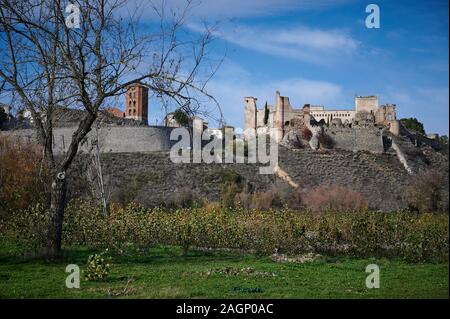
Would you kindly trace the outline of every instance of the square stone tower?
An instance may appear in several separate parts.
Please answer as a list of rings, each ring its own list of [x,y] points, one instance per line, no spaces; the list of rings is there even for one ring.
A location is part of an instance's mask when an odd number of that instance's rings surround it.
[[[365,112],[374,114],[377,112],[378,108],[378,97],[376,96],[355,96],[355,110],[357,113],[360,112]]]
[[[146,87],[138,83],[128,86],[126,94],[126,105],[125,118],[133,119],[144,122],[146,124],[148,124],[148,95],[149,89]]]

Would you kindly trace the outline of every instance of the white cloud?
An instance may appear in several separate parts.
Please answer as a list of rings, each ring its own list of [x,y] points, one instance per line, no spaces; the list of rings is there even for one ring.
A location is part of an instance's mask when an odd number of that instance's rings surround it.
[[[274,41],[277,43],[321,49],[353,50],[357,48],[358,42],[342,32],[335,30],[326,30],[310,29],[303,27],[292,28],[294,29],[282,30],[275,34]]]
[[[239,25],[234,27],[224,26],[214,32],[215,36],[226,41],[247,49],[253,50],[272,55],[292,58],[297,60],[319,64],[329,64],[352,56],[357,50],[361,43],[354,39],[344,30],[328,29],[316,29],[300,26],[285,28],[272,28],[257,26],[251,26]],[[191,23],[186,26],[192,30],[200,32],[205,29],[196,24]]]
[[[320,10],[335,7],[356,1],[354,0],[193,0],[193,7],[191,14],[196,17],[202,19],[214,20],[268,16],[296,10],[297,11]],[[146,12],[143,14],[152,14],[148,4],[153,3],[159,5],[164,2],[168,10],[173,9],[181,8],[185,6],[187,0],[135,0],[128,2],[134,4],[135,2],[144,4],[143,8]]]
[[[240,22],[253,17],[263,17],[269,15],[278,15],[288,11],[317,10],[345,4],[355,0],[235,0],[193,0],[193,4],[184,21],[184,26],[191,31],[204,33],[205,29],[200,21],[206,22],[210,25],[220,20],[215,36],[240,47],[277,56],[288,57],[297,60],[319,64],[330,64],[352,56],[360,46],[360,42],[353,38],[348,31],[339,29],[327,29],[313,28],[302,25],[297,25],[286,27],[276,27],[268,24],[252,25],[246,25]],[[174,11],[174,16],[179,16],[187,0],[129,0],[119,13],[126,16],[131,12],[136,12],[142,22],[156,22],[157,17],[154,7],[160,9],[161,3],[165,4],[164,16],[170,21]]]

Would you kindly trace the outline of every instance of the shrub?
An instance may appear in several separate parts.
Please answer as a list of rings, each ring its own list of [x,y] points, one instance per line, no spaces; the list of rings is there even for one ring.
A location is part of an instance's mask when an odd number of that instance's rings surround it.
[[[305,146],[304,142],[300,139],[298,135],[295,135],[295,138],[289,139],[289,143],[291,147],[299,149],[304,148]]]
[[[85,280],[89,281],[105,280],[108,275],[110,270],[111,263],[110,265],[110,258],[106,256],[108,249],[105,250],[105,251],[99,254],[91,254],[88,258],[85,275]]]
[[[127,177],[126,181],[124,181],[120,187],[115,191],[112,197],[112,201],[119,203],[125,206],[126,205],[131,202],[134,202],[139,191],[140,190],[145,187],[148,182],[147,177],[141,174],[135,175]]]
[[[72,203],[66,209],[63,229],[63,246],[87,245],[93,247],[108,247],[121,250],[131,244],[139,246],[160,245],[176,245],[182,247],[185,254],[192,247],[240,249],[265,254],[271,254],[275,252],[286,254],[302,254],[310,252],[368,257],[402,257],[409,261],[447,261],[449,248],[448,226],[448,214],[426,214],[403,211],[386,213],[365,211],[357,214],[350,212],[327,212],[319,214],[290,210],[285,208],[267,210],[238,208],[228,209],[212,205],[205,208],[179,209],[169,212],[159,208],[148,210],[134,204],[123,207],[113,206],[108,216],[104,216],[100,207],[96,208],[80,203]],[[28,234],[35,232],[35,225],[40,224],[41,214],[22,214],[20,227],[12,228],[15,224],[10,224],[7,232],[2,233],[32,242],[37,239]],[[96,264],[108,265],[108,260],[95,257]]]
[[[339,212],[352,211],[362,211],[367,210],[368,206],[367,202],[363,195],[359,193],[338,185],[322,185],[314,189],[305,193],[302,197],[303,201],[308,209],[314,212],[335,211]]]
[[[449,140],[448,136],[444,135],[439,137],[439,144],[441,148],[442,149],[447,151],[447,155],[448,154],[449,144]]]
[[[7,218],[0,218],[0,233],[18,238],[22,241],[28,251],[27,253],[31,252],[39,254],[43,254],[47,241],[47,235],[49,219],[50,215],[48,210],[41,204],[37,203],[25,209],[15,210],[10,212]]]
[[[309,142],[312,136],[312,132],[306,127],[302,127],[300,131],[301,138],[308,141]]]
[[[246,209],[250,209],[252,202],[253,194],[245,190],[240,193],[236,195],[235,200],[235,205]]]
[[[182,188],[181,190],[177,191],[174,195],[173,199],[162,203],[161,206],[165,207],[169,209],[185,208],[194,207],[199,207],[203,206],[202,200],[190,189],[188,188]]]
[[[303,209],[305,208],[303,200],[304,192],[299,188],[289,192],[284,192],[282,195],[282,199],[287,206],[288,207],[292,209]]]
[[[411,179],[410,184],[406,191],[406,200],[411,210],[422,212],[437,212],[445,210],[445,206],[442,202],[441,193],[443,187],[444,181],[442,174],[435,170],[429,169],[418,173],[415,177]]]
[[[234,208],[236,203],[238,194],[240,193],[241,189],[236,183],[232,182],[227,182],[221,186],[220,193],[220,200],[222,207],[227,208]]]
[[[408,129],[422,134],[425,134],[425,132],[423,124],[415,118],[403,118],[399,121]]]
[[[222,205],[218,202],[209,202],[208,200],[205,200],[204,204],[203,202],[203,208],[206,213],[211,212],[217,211],[220,210],[221,206]]]
[[[227,208],[234,208],[239,200],[239,194],[244,190],[245,182],[242,176],[238,174],[234,171],[229,169],[223,171],[221,176],[222,182],[220,189],[220,200],[222,207]]]
[[[183,109],[179,108],[173,112],[173,117],[176,121],[176,122],[182,126],[188,126],[190,121],[191,120],[189,116]]]
[[[42,154],[41,150],[36,144],[30,143],[7,137],[0,137],[0,215],[12,210],[19,210],[34,205],[39,202],[44,203],[48,203],[49,199],[49,192],[47,188],[49,184],[49,173],[42,160]]]
[[[268,210],[271,208],[277,208],[282,207],[281,197],[280,196],[277,192],[273,191],[267,191],[263,192],[257,192],[252,195],[250,204],[250,208],[253,209]]]
[[[319,143],[322,148],[328,149],[332,149],[334,145],[334,142],[332,138],[328,135],[324,133],[320,133],[318,137]]]

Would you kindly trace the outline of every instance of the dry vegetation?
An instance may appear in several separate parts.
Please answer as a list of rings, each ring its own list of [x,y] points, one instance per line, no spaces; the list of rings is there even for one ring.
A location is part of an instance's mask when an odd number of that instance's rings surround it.
[[[35,144],[29,143],[4,136],[0,136],[0,214],[7,214],[10,210],[22,209],[27,207],[31,204],[48,201],[48,191],[46,187],[46,182],[48,179],[48,171],[45,165],[41,160],[42,156],[42,149]]]
[[[405,196],[410,209],[414,211],[425,212],[435,212],[444,211],[448,209],[442,201],[441,191],[444,183],[444,179],[441,173],[435,170],[431,169],[429,170],[425,170],[420,172],[411,179],[410,186],[406,189]]]
[[[342,186],[334,185],[322,185],[305,193],[302,199],[307,208],[314,212],[333,211],[364,211],[368,209],[368,205],[367,201],[362,194],[351,190]]]
[[[258,209],[266,211],[272,208],[280,208],[284,207],[292,209],[299,209],[308,211],[316,214],[329,211],[342,212],[359,212],[368,210],[368,203],[362,194],[342,186],[325,184],[311,189],[274,189],[266,191],[258,191],[250,193],[233,183],[227,183],[223,185],[221,193],[221,203],[223,208],[242,207],[248,209]]]

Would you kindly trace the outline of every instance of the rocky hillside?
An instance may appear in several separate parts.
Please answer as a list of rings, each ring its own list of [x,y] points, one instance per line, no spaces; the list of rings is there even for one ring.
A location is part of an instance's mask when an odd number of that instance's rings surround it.
[[[287,184],[275,175],[260,175],[257,164],[175,164],[170,161],[169,154],[164,152],[154,152],[152,153],[118,153],[101,155],[104,177],[112,200],[124,202],[134,200],[146,206],[158,205],[190,192],[201,198],[207,198],[213,201],[218,199],[222,185],[230,176],[243,180],[255,191],[289,188]],[[375,154],[361,151],[357,152],[339,150],[321,151],[314,151],[306,149],[292,150],[279,146],[279,167],[303,189],[310,189],[323,184],[338,184],[363,194],[372,209],[387,211],[406,207],[404,199],[405,188],[412,183],[412,177],[398,159],[396,153],[389,149],[385,154]],[[415,171],[429,168],[433,168],[441,172],[447,181],[442,194],[448,206],[448,157],[427,146],[418,148],[409,145],[407,140],[398,141]],[[86,157],[81,156],[76,166],[69,174],[74,182],[71,188],[71,197],[86,196],[89,190],[86,178],[87,164]]]

